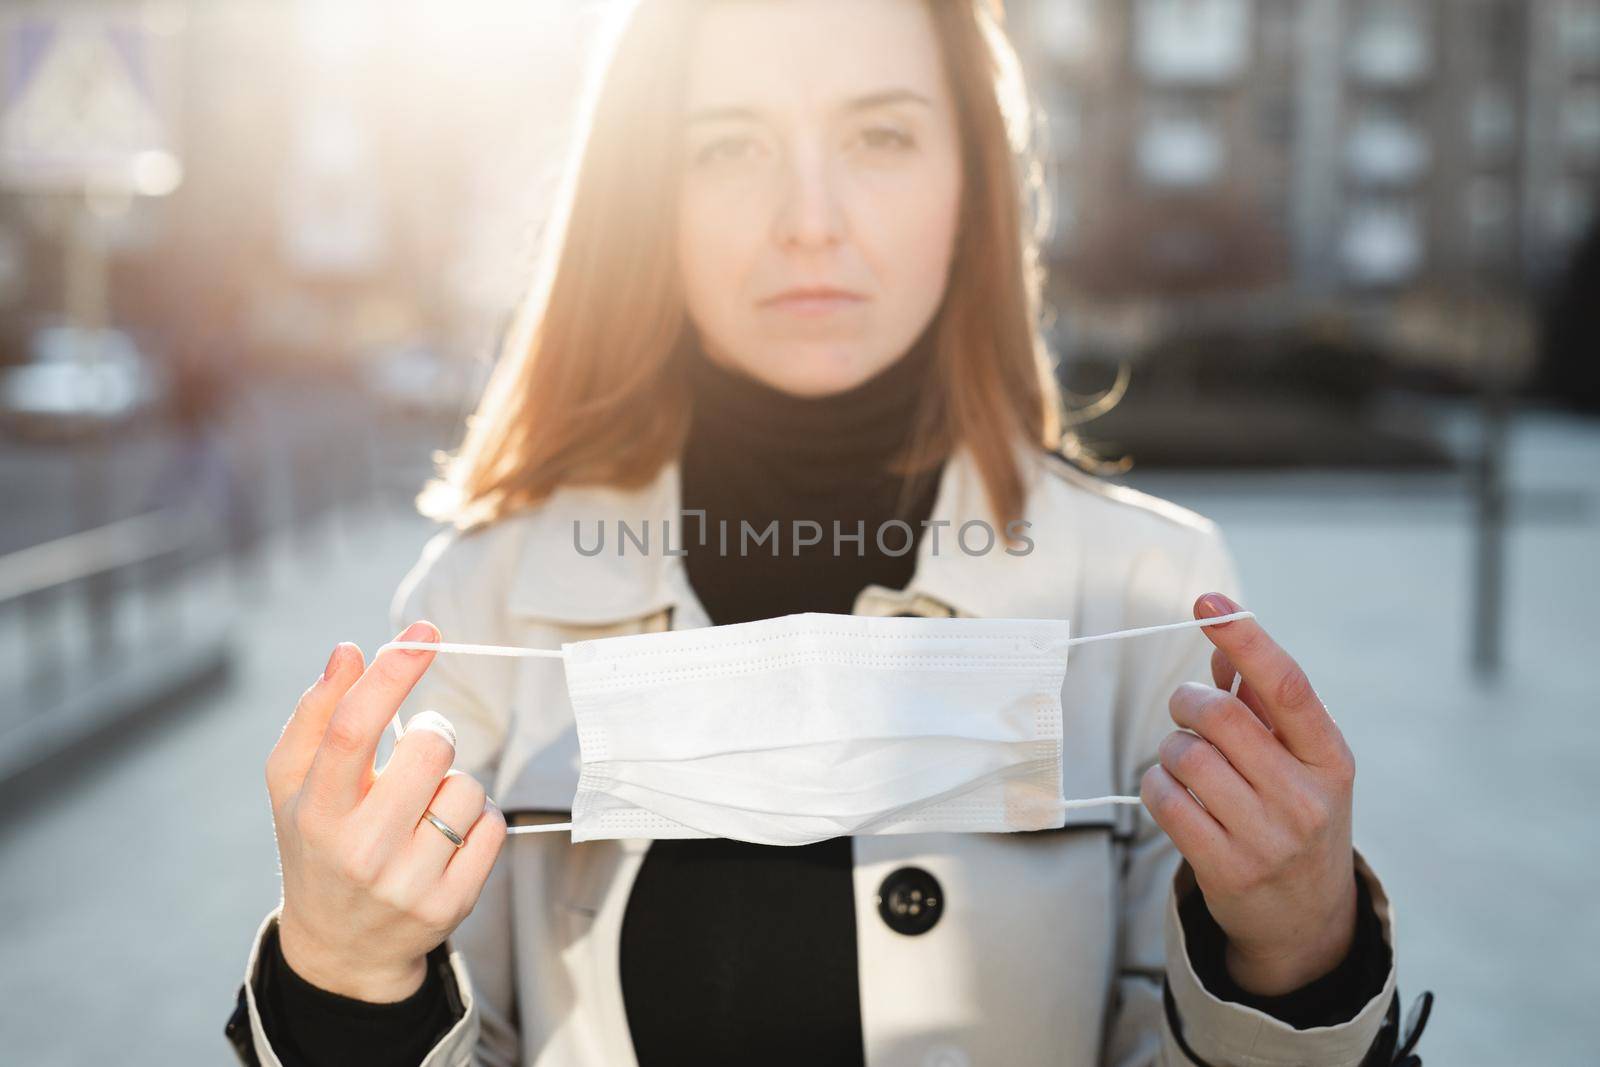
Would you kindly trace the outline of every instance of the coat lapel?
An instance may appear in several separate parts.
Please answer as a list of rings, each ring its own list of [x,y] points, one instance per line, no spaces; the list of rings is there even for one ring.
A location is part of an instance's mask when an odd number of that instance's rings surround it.
[[[679,492],[677,463],[665,464],[648,485],[635,490],[603,486],[562,486],[541,507],[522,518],[527,526],[506,602],[513,616],[534,617],[581,627],[604,626],[654,614],[680,602],[682,593],[666,564],[681,561],[666,550],[681,544],[681,524],[677,516]],[[624,527],[644,544],[643,549],[630,540],[618,541]]]
[[[1048,492],[1052,476],[1045,468],[1043,454],[1033,448],[1019,447],[1016,455],[1027,484],[1023,518],[1029,525],[1020,531],[1033,543],[1008,553],[1003,542],[1004,531],[990,517],[980,471],[964,446],[946,464],[929,522],[918,548],[918,564],[906,589],[897,593],[869,586],[875,599],[904,600],[909,606],[922,599],[947,606],[955,615],[986,618],[1067,618],[1078,583],[1078,559],[1070,517],[1063,506],[1065,494]]]

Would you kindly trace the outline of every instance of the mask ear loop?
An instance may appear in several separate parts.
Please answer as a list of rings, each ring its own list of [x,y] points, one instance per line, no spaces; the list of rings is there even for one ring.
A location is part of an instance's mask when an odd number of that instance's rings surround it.
[[[391,641],[378,649],[379,654],[388,649],[469,654],[524,658],[543,657],[563,658],[565,654],[562,650],[513,646],[442,642]]]
[[[1247,618],[1254,618],[1254,612],[1240,611],[1222,616],[1176,622],[1073,638],[1051,647],[1051,651],[1064,650],[1080,644],[1142,636],[1164,632],[1222,624]],[[1109,804],[1138,805],[1142,803],[1142,798],[1134,796],[1111,795],[1102,797],[1062,801],[1058,806],[1062,811],[1067,811]],[[1230,694],[1236,696],[1241,677],[1236,672]]]
[[[1051,647],[1052,651],[1087,643],[1128,638],[1184,629],[1211,626],[1256,617],[1252,611],[1239,611],[1227,615],[1182,621],[1073,638]]]
[[[562,658],[566,655],[562,650],[511,646],[466,643],[436,642],[392,641],[378,649],[379,654],[388,649],[421,651],[520,658]],[[508,835],[569,831],[573,828],[571,822],[506,827]],[[390,723],[397,743],[404,732],[398,710]]]
[[[381,646],[378,653],[388,649],[524,658],[563,658],[565,654],[562,650],[470,643],[394,641]],[[1163,624],[1074,638],[1050,647],[1050,651],[1064,650],[1077,645],[1101,641],[1121,639],[1183,629],[1215,625],[1255,617],[1253,612],[1241,611],[1222,616]],[[1095,807],[1108,804],[1139,805],[1142,798],[1131,796],[1105,796],[1061,801],[1058,806],[1064,811]],[[507,834],[525,834],[569,831],[573,828],[570,822],[507,827]],[[404,732],[397,711],[391,725],[397,742]],[[1236,697],[1241,677],[1236,673],[1230,693]]]

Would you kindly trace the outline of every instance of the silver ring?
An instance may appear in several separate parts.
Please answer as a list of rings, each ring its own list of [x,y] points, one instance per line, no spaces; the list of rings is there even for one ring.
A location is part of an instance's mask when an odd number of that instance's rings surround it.
[[[464,846],[465,842],[463,837],[455,831],[430,809],[424,811],[424,818],[435,827],[458,849]]]

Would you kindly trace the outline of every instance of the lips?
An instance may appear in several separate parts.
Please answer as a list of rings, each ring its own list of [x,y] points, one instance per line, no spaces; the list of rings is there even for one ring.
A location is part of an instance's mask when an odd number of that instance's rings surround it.
[[[802,287],[784,291],[760,301],[760,307],[803,313],[822,313],[839,310],[861,303],[865,298],[860,294],[851,291],[829,287]]]

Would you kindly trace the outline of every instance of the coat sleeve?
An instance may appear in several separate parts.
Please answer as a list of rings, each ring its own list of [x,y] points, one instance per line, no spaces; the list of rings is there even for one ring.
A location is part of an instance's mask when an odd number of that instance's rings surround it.
[[[1396,991],[1393,963],[1382,988],[1351,1020],[1338,1025],[1299,1030],[1259,1010],[1218,998],[1204,987],[1189,960],[1177,903],[1196,888],[1190,870],[1170,840],[1142,807],[1134,808],[1126,830],[1120,889],[1121,922],[1118,965],[1103,1057],[1105,1067],[1206,1067],[1210,1065],[1354,1067],[1363,1063],[1377,1042]],[[1159,741],[1175,728],[1167,709],[1170,693],[1185,680],[1211,684],[1209,640],[1196,628],[1136,640],[1148,643],[1129,654],[1119,681],[1122,730],[1118,770],[1122,792],[1137,796],[1144,772],[1156,762]],[[1219,591],[1243,603],[1234,561],[1214,525],[1200,527],[1188,563],[1180,568],[1151,563],[1151,573],[1134,576],[1129,626],[1190,617],[1194,599],[1207,591]],[[1389,903],[1381,886],[1358,855],[1357,871],[1367,882],[1389,946],[1394,944]],[[1155,592],[1176,582],[1175,596]]]
[[[471,914],[447,942],[453,988],[446,990],[457,1020],[423,1061],[423,1067],[512,1067],[521,1060],[515,1012],[508,864],[497,862]],[[402,724],[423,709],[437,710],[452,722],[457,734],[456,767],[474,775],[491,790],[509,727],[510,660],[439,655],[400,709]],[[467,607],[478,600],[469,593],[474,574],[492,570],[473,564],[474,544],[453,530],[435,535],[398,589],[390,606],[391,633],[420,618],[437,625],[444,640],[481,641],[492,622]],[[255,996],[262,939],[277,921],[278,908],[263,920],[250,951],[240,1001],[240,1025],[229,1027],[229,1036],[243,1064],[284,1067],[264,1031]]]

